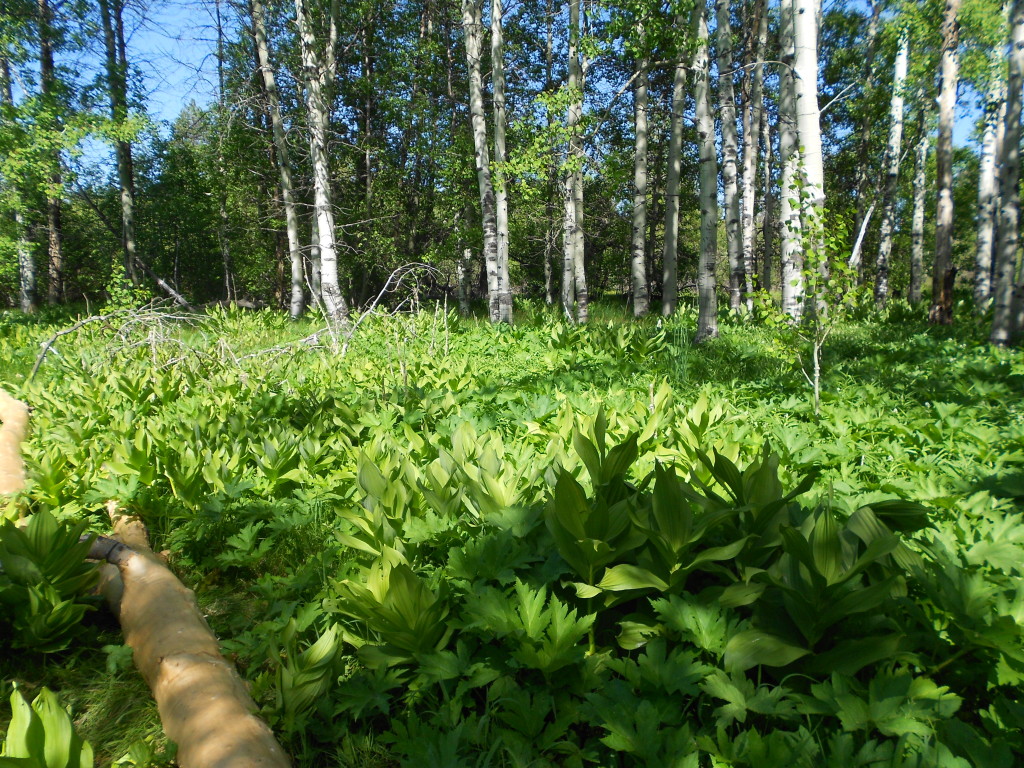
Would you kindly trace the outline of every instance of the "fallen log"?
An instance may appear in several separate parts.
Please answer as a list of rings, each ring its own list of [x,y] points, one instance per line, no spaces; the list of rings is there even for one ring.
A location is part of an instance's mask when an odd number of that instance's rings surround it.
[[[153,693],[166,736],[178,745],[177,764],[184,768],[289,768],[290,762],[267,725],[255,715],[256,706],[234,667],[220,655],[219,644],[197,607],[194,596],[151,549],[146,531],[139,519],[119,513],[114,502],[107,504],[114,537],[98,537],[91,546],[92,559],[103,560],[101,591],[121,625],[126,644],[133,648],[134,662]],[[28,407],[0,389],[0,497],[21,491],[26,481],[20,449],[28,424]]]
[[[0,388],[0,442],[0,495],[14,494],[20,492],[25,487],[25,471],[20,449],[20,445],[24,438],[27,430],[29,409],[27,405],[15,399]]]
[[[126,643],[134,650],[134,662],[153,693],[166,736],[178,745],[177,762],[183,768],[288,768],[291,763],[266,724],[255,715],[256,706],[233,666],[221,656],[218,643],[198,609],[192,591],[186,588],[150,548],[143,525],[135,518],[119,514],[113,504],[108,506],[114,537],[100,537],[93,543],[92,554],[116,568],[116,576],[108,566],[100,589],[119,619]]]

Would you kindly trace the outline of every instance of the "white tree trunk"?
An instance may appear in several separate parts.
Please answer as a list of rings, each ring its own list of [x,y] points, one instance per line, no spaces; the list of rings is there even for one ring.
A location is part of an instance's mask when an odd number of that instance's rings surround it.
[[[900,44],[895,62],[890,111],[890,128],[885,156],[885,166],[886,172],[882,203],[879,252],[876,261],[876,278],[874,296],[876,305],[883,308],[887,303],[889,292],[889,275],[895,212],[895,202],[899,172],[904,116],[904,90],[906,85],[909,51],[909,30],[903,30],[900,39]]]
[[[976,311],[983,312],[991,298],[993,255],[998,210],[997,157],[997,135],[999,131],[999,124],[1005,122],[1007,84],[1003,74],[1002,57],[994,57],[990,70],[991,81],[988,88],[985,109],[985,118],[979,163],[978,202],[978,224],[975,269],[975,281],[974,294]]]
[[[28,238],[28,232],[21,207],[22,201],[16,185],[10,180],[6,180],[15,187],[14,192],[15,199],[13,216],[15,233],[17,240],[16,244],[19,284],[19,306],[22,312],[31,313],[36,310],[35,301],[36,276],[31,244]],[[9,64],[6,58],[0,56],[0,106],[13,107],[13,96]],[[0,185],[5,186],[4,180],[0,180]]]
[[[477,0],[462,0],[462,15],[469,75],[470,115],[474,146],[474,153],[481,206],[484,246],[484,259],[488,292],[489,319],[496,323],[500,315],[498,300],[498,245],[496,215],[496,202],[492,180],[484,111],[481,66],[482,13]]]
[[[954,124],[959,61],[958,52],[959,32],[957,16],[962,0],[946,0],[942,26],[943,48],[941,62],[941,81],[939,101],[939,121],[936,151],[937,187],[936,242],[933,273],[932,303],[929,312],[929,322],[940,324],[952,324],[953,298],[952,292],[955,273],[952,266],[952,246],[954,203],[953,198],[952,156],[953,152],[952,136]]]
[[[571,98],[567,111],[568,152],[563,189],[565,209],[564,230],[563,301],[566,313],[577,322],[586,323],[588,318],[588,295],[585,272],[584,233],[582,224],[583,184],[582,170],[584,159],[580,124],[583,106],[583,77],[580,48],[580,0],[569,0],[568,37],[568,78],[567,85]]]
[[[818,269],[827,275],[827,256],[825,252],[824,221],[825,193],[819,110],[817,97],[818,63],[817,49],[819,0],[793,0],[794,6],[795,77],[796,113],[803,181],[801,192],[803,229],[807,250],[815,255]],[[815,302],[821,307],[823,297],[820,290]]]
[[[873,127],[871,109],[865,109],[860,122],[857,156],[859,160],[855,185],[857,204],[857,210],[854,225],[854,231],[861,231],[865,226],[866,212],[869,208],[868,195],[871,179],[872,164],[868,160],[871,138]],[[876,51],[882,6],[881,0],[869,0],[870,13],[867,29],[865,34],[864,61],[862,72],[862,86],[865,104],[872,97],[875,84],[875,71],[874,60]],[[855,267],[860,275],[862,264],[851,258],[851,266]]]
[[[782,311],[795,321],[799,321],[803,313],[803,296],[804,292],[802,226],[799,172],[799,141],[797,133],[795,87],[792,67],[795,56],[793,29],[794,0],[781,0],[780,43],[782,62],[779,78],[780,97],[779,104],[779,150],[781,170],[779,208],[781,251]]]
[[[291,273],[290,316],[296,320],[302,313],[305,305],[304,290],[304,274],[300,244],[298,218],[294,199],[292,175],[286,134],[280,107],[280,101],[273,67],[270,57],[262,0],[251,0],[251,9],[258,60],[271,119],[275,156],[278,168],[285,218]]]
[[[1001,160],[1002,170],[1002,184],[998,242],[996,248],[996,270],[994,312],[990,340],[993,344],[1006,345],[1016,340],[1022,329],[1021,313],[1024,309],[1024,275],[1018,277],[1019,213],[1019,195],[1022,89],[1024,85],[1024,0],[1013,0],[1010,13],[1011,32],[1004,141]]]
[[[706,0],[698,0],[694,10],[697,46],[692,66],[693,78],[693,93],[695,99],[700,162],[699,183],[700,217],[700,251],[698,265],[698,323],[695,344],[718,336],[716,282],[718,209],[717,198],[717,164],[714,120],[710,96],[709,77],[708,34]]]
[[[915,150],[914,178],[912,188],[912,213],[910,275],[910,285],[908,291],[908,301],[915,306],[921,301],[924,269],[924,228],[927,160],[930,144],[924,106],[918,108],[918,138]],[[919,94],[918,99],[919,105],[923,100],[923,96]]]
[[[755,42],[750,53],[754,70],[749,73],[750,81],[749,94],[744,108],[743,139],[742,201],[741,222],[742,260],[746,282],[747,308],[752,309],[753,280],[755,269],[755,252],[756,230],[755,222],[757,166],[763,109],[763,60],[767,42],[768,22],[766,0],[754,0],[753,11],[756,30]]]
[[[644,317],[649,311],[649,294],[646,271],[647,190],[648,183],[647,164],[648,136],[648,59],[645,54],[640,60],[634,98],[635,136],[634,175],[634,194],[632,216],[631,271],[634,317]],[[639,23],[636,30],[642,46],[646,44],[642,23]]]
[[[678,250],[679,194],[680,181],[686,70],[681,54],[675,65],[670,126],[670,136],[667,159],[665,195],[663,259],[663,295],[662,314],[668,316],[675,312],[678,300]],[[676,25],[681,28],[683,20],[680,15],[676,20]],[[702,44],[706,53],[707,43],[706,39]],[[695,72],[694,77],[699,78],[700,74]],[[697,0],[698,4],[707,0]],[[706,33],[706,20],[704,24]]]
[[[333,320],[346,322],[348,309],[340,288],[338,276],[338,261],[327,143],[329,110],[326,93],[331,84],[334,64],[334,23],[323,61],[317,51],[317,43],[305,5],[307,0],[295,0],[296,19],[300,42],[307,110],[309,117],[310,145],[314,187],[314,211],[319,236],[321,289],[326,315]],[[332,3],[332,15],[337,4]]]
[[[502,0],[492,0],[491,11],[491,50],[494,126],[494,144],[496,219],[497,251],[497,303],[498,309],[496,322],[512,323],[512,297],[509,272],[509,231],[507,181],[505,173],[506,153],[506,127],[505,82],[503,56]]]
[[[738,178],[738,147],[735,97],[734,90],[734,69],[729,0],[716,0],[718,93],[722,143],[722,179],[724,192],[726,241],[730,276],[729,281],[730,309],[738,310],[742,305],[746,281],[742,250]]]

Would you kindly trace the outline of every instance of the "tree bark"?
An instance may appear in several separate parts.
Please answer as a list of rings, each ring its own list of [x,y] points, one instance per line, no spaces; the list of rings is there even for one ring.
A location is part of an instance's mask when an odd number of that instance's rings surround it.
[[[477,0],[462,0],[462,13],[469,77],[470,115],[474,145],[476,169],[481,206],[484,244],[484,259],[487,282],[489,317],[492,322],[498,322],[500,318],[498,271],[498,242],[496,212],[496,200],[492,180],[484,110],[481,62],[482,12]]]
[[[802,224],[800,197],[798,140],[796,118],[796,102],[793,69],[795,55],[794,42],[794,0],[781,0],[780,15],[780,43],[782,62],[779,79],[780,96],[778,112],[780,162],[781,170],[779,208],[782,275],[782,311],[796,322],[803,316],[804,296]]]
[[[750,83],[743,113],[743,154],[741,231],[742,261],[746,281],[747,307],[753,309],[752,295],[754,288],[756,232],[755,218],[757,191],[757,168],[763,109],[763,61],[767,44],[768,20],[765,0],[754,0],[752,7],[755,32],[754,45],[750,48],[748,65],[752,67],[752,71],[748,70]],[[761,287],[767,289],[761,279]]]
[[[826,299],[823,282],[828,276],[828,255],[825,249],[824,224],[825,195],[819,107],[817,95],[818,65],[817,45],[819,0],[793,0],[794,8],[795,71],[794,84],[796,99],[796,114],[802,169],[801,201],[805,248],[808,253],[814,256],[816,270],[820,275],[820,286],[815,297],[815,307],[817,312],[824,312]]]
[[[997,175],[997,137],[1000,123],[1004,122],[1007,96],[1007,84],[1003,74],[1002,57],[994,57],[990,70],[991,79],[987,93],[984,125],[979,164],[978,203],[978,227],[975,266],[975,278],[974,295],[976,312],[984,312],[992,294],[992,275],[996,225],[999,209]]]
[[[286,228],[291,274],[291,289],[289,306],[291,319],[297,319],[303,312],[305,305],[304,274],[300,243],[298,218],[294,197],[292,175],[287,138],[281,112],[279,96],[267,38],[265,18],[262,0],[251,0],[251,13],[255,34],[258,62],[271,119],[272,133],[286,223]]]
[[[889,290],[889,263],[892,247],[893,222],[895,213],[895,201],[899,172],[904,116],[904,92],[907,74],[909,51],[909,30],[903,30],[895,63],[892,94],[890,106],[890,128],[885,158],[886,174],[882,202],[879,249],[876,264],[876,278],[874,294],[876,305],[880,308],[884,308],[888,300]]]
[[[954,205],[952,183],[953,135],[959,62],[958,53],[959,31],[957,16],[962,0],[946,0],[942,26],[941,83],[939,101],[939,120],[936,153],[937,184],[936,243],[934,259],[932,301],[929,313],[929,321],[936,324],[951,324],[953,320],[953,301],[952,288],[954,275],[952,261],[952,244]]]
[[[61,159],[59,149],[54,149],[49,159],[51,166],[48,181],[50,187],[47,196],[48,283],[47,298],[48,304],[56,304],[63,299],[63,259],[62,200],[56,192],[62,185]],[[39,41],[40,81],[42,96],[51,113],[47,120],[47,127],[58,134],[61,129],[57,105],[57,84],[53,48],[53,12],[48,0],[37,0]]]
[[[221,0],[215,0],[215,17],[217,40],[216,51],[218,82],[218,100],[217,104],[218,116],[217,157],[218,175],[220,179],[218,194],[219,217],[218,224],[218,237],[222,260],[225,294],[225,299],[230,302],[237,298],[234,270],[231,252],[229,234],[230,221],[228,213],[228,181],[224,150],[224,143],[228,138],[231,122],[223,120],[226,113],[224,63],[225,59],[224,46],[224,33],[221,12]]]
[[[855,185],[857,205],[853,231],[858,232],[863,228],[868,206],[868,192],[871,186],[870,180],[871,164],[866,160],[870,155],[871,134],[874,127],[870,112],[867,106],[875,86],[875,73],[874,60],[876,51],[882,5],[881,0],[869,0],[871,14],[869,18],[865,38],[864,62],[862,73],[863,102],[865,106],[865,112],[861,119],[859,130],[858,153],[859,161]],[[855,265],[859,275],[863,265],[858,261]]]
[[[634,96],[635,142],[634,165],[634,194],[632,215],[631,266],[633,309],[635,318],[646,316],[649,310],[649,292],[646,270],[646,251],[647,206],[648,94],[648,73],[649,59],[644,51],[640,57]],[[636,26],[637,37],[640,46],[646,46],[646,38],[642,22]]]
[[[314,213],[318,227],[321,271],[321,290],[326,314],[332,321],[347,322],[348,307],[339,285],[335,221],[334,217],[327,140],[330,106],[326,95],[333,84],[335,28],[338,0],[331,0],[331,30],[322,61],[317,50],[317,44],[305,0],[295,0],[296,19],[300,43],[307,112],[309,117],[310,145],[314,187]]]
[[[588,319],[588,295],[585,271],[584,232],[582,223],[583,207],[583,147],[579,124],[582,118],[583,98],[583,76],[580,49],[580,0],[569,0],[568,57],[568,86],[570,101],[567,112],[568,152],[564,188],[565,213],[564,236],[563,297],[566,313],[580,323],[586,323]],[[573,297],[565,284],[570,280],[570,276],[576,306],[572,307]]]
[[[668,316],[676,311],[678,300],[678,248],[679,196],[685,91],[686,66],[681,53],[675,65],[670,126],[670,137],[667,155],[665,194],[663,261],[662,314]],[[700,11],[700,16],[706,32],[706,11]],[[683,16],[676,16],[676,26],[682,28]],[[707,39],[701,44],[707,56]],[[699,73],[695,73],[695,78],[701,77]],[[698,4],[707,0],[697,0]]]
[[[128,117],[127,98],[127,66],[123,28],[121,0],[99,0],[106,52],[106,68],[112,121],[119,126],[123,126]],[[139,260],[137,252],[134,201],[135,193],[131,142],[120,139],[115,142],[117,170],[120,188],[122,228],[122,242],[125,272],[136,287],[142,283],[137,267]]]
[[[924,234],[926,179],[927,160],[930,144],[924,106],[918,109],[918,135],[915,153],[914,178],[912,188],[912,221],[911,236],[910,281],[908,292],[908,300],[913,306],[921,302],[924,267]],[[923,96],[919,96],[918,103],[923,102]]]
[[[555,302],[553,271],[557,238],[555,206],[558,183],[558,175],[554,147],[550,147],[551,156],[548,162],[545,207],[546,219],[544,261],[545,299],[547,305],[552,306]],[[545,89],[551,93],[554,88],[553,76],[554,10],[554,0],[547,0],[546,9],[545,83]],[[546,121],[549,131],[552,123],[551,111],[546,109]]]
[[[722,179],[724,192],[726,240],[730,275],[729,284],[730,308],[737,311],[742,306],[746,283],[741,236],[738,176],[738,153],[737,122],[734,87],[732,36],[729,0],[716,0],[718,92],[722,143]]]
[[[715,149],[714,121],[710,96],[709,79],[708,33],[706,0],[698,0],[694,10],[697,46],[693,62],[693,87],[696,109],[700,164],[699,179],[699,192],[701,221],[700,250],[698,265],[698,324],[695,343],[700,343],[718,336],[716,282],[718,209],[717,200],[717,159]]]
[[[762,140],[764,147],[764,157],[762,178],[764,203],[761,222],[762,240],[760,262],[760,274],[761,290],[771,291],[773,284],[772,276],[775,260],[775,243],[778,226],[776,219],[776,210],[778,203],[773,184],[773,170],[775,158],[773,134],[777,134],[779,125],[770,126],[767,111],[763,109],[761,118],[762,130]]]
[[[1024,310],[1024,275],[1018,276],[1018,257],[1020,209],[1019,198],[1022,86],[1024,86],[1024,0],[1013,0],[1010,12],[1011,33],[1004,136],[1001,161],[1002,171],[1002,182],[998,240],[996,248],[996,267],[994,300],[994,313],[990,339],[993,344],[1004,346],[1016,341],[1024,325],[1021,315]]]
[[[506,166],[506,126],[505,81],[503,55],[502,0],[492,0],[491,11],[491,51],[493,98],[494,138],[494,161],[497,178],[495,184],[497,250],[497,302],[498,306],[497,321],[511,324],[513,307],[509,271],[509,229]]]

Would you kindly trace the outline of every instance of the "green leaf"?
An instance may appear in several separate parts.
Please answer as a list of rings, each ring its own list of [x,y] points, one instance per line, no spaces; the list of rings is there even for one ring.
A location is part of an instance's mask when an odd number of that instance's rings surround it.
[[[656,589],[663,592],[669,589],[668,583],[649,571],[629,564],[620,564],[607,569],[597,586],[601,589],[611,591],[616,591],[646,589]]]
[[[808,654],[810,650],[793,644],[781,637],[758,630],[745,630],[731,637],[725,649],[725,666],[728,671],[740,672],[758,665],[778,667],[787,665]]]

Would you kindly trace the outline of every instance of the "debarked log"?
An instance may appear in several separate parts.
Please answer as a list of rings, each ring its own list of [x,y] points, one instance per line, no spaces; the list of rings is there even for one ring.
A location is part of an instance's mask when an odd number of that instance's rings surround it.
[[[20,445],[26,434],[29,408],[0,388],[0,495],[19,493],[24,488],[25,482],[24,465],[20,450]]]
[[[291,763],[265,723],[254,714],[256,707],[234,666],[222,657],[217,641],[198,608],[192,591],[187,589],[151,549],[139,520],[120,515],[110,508],[115,537],[99,537],[92,543],[91,558],[106,561],[101,591],[120,622],[126,644],[134,650],[134,662],[153,693],[166,736],[178,745],[177,763],[184,768],[288,768]]]

